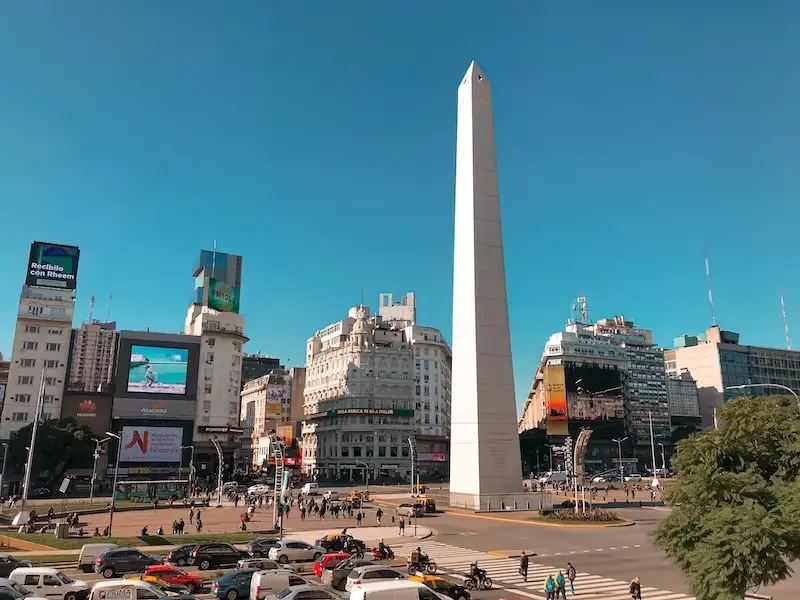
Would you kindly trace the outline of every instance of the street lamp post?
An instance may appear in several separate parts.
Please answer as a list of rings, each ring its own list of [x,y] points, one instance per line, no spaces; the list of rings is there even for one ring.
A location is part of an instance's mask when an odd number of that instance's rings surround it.
[[[781,389],[787,391],[792,394],[795,399],[799,409],[800,409],[800,398],[796,392],[792,389],[786,386],[780,384],[768,383],[760,383],[758,384],[745,384],[728,386],[724,389],[729,390],[741,390],[750,388],[767,387],[776,388]]]
[[[620,439],[612,439],[612,443],[613,442],[617,443],[618,447],[619,457],[620,481],[624,483],[624,464],[622,458],[622,450],[621,446],[628,438],[628,436],[625,437]]]
[[[118,435],[112,432],[107,431],[106,435],[117,439],[118,443],[116,461],[113,482],[112,492],[111,509],[109,515],[109,537],[112,534],[113,518],[115,510],[115,506],[119,467],[122,442],[122,432]]]
[[[546,445],[544,446],[549,448],[549,462],[550,470],[552,473],[553,469],[553,448],[554,446],[550,444],[543,444]]]
[[[651,444],[651,450],[653,465],[653,479],[650,487],[658,487],[658,481],[656,475],[656,463],[654,438],[652,416],[652,411],[648,411],[649,419],[650,438]]]
[[[367,463],[360,461],[356,460],[355,464],[364,468],[365,478],[365,482],[367,491],[368,491],[369,479],[369,469]]]
[[[100,454],[100,448],[102,444],[111,439],[112,438],[107,437],[101,440],[95,440],[96,444],[96,447],[93,455],[94,459],[92,476],[91,480],[90,495],[90,504],[93,500],[93,496],[95,487],[96,477],[96,470],[97,464]]]
[[[5,441],[0,444],[4,447],[4,451],[2,467],[2,472],[0,475],[0,495],[2,495],[2,487],[5,483],[5,473],[7,461],[9,446]]]
[[[659,441],[658,445],[659,445],[661,449],[662,465],[662,476],[666,478],[666,471],[665,450],[665,444]]]
[[[188,482],[189,490],[190,495],[194,495],[193,489],[194,479],[194,457],[195,445],[189,445],[187,446],[182,446],[182,449],[186,448],[190,448],[190,459],[189,466],[190,470]],[[181,462],[182,460],[182,454],[181,456]]]

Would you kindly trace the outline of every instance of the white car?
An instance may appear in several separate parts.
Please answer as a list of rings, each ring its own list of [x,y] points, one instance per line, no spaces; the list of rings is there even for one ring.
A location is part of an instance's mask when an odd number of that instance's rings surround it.
[[[258,484],[251,486],[247,489],[247,493],[251,495],[261,495],[266,494],[270,492],[270,486],[265,484]]]
[[[315,600],[341,600],[343,597],[323,587],[316,585],[295,585],[286,588],[276,594],[277,595],[267,596],[267,600],[292,600],[306,598],[312,598]]]
[[[606,477],[602,476],[596,476],[590,480],[594,483],[603,483],[607,482],[607,481]]]
[[[639,474],[637,473],[633,473],[628,476],[627,476],[623,479],[627,482],[634,481],[641,481],[643,477]]]
[[[268,558],[283,564],[290,562],[310,562],[315,561],[320,557],[327,552],[324,547],[311,545],[303,541],[297,540],[285,539],[276,543],[269,551]]]

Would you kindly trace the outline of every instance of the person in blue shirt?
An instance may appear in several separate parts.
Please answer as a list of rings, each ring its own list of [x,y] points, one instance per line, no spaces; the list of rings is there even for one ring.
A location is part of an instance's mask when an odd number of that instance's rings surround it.
[[[546,600],[555,600],[556,588],[556,583],[554,579],[552,574],[549,574],[544,583],[544,590],[546,593]]]

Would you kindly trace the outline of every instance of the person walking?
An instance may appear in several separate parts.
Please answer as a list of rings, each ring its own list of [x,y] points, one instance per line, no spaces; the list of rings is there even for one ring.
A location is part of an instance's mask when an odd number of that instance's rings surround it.
[[[574,581],[576,577],[576,571],[573,565],[568,561],[566,570],[567,572],[567,577],[569,581],[571,590],[571,594],[575,595],[574,586]]]
[[[381,527],[381,519],[383,515],[383,512],[381,508],[378,508],[376,512],[376,516],[377,526]]]
[[[546,594],[546,600],[555,600],[556,584],[552,574],[549,574],[545,580],[544,585],[544,590]]]
[[[524,582],[527,582],[528,575],[529,559],[528,555],[523,551],[521,555],[520,560],[519,573],[523,578]]]
[[[405,536],[405,521],[404,517],[401,516],[399,522],[399,532],[401,536]]]
[[[631,582],[630,587],[631,600],[641,600],[641,586],[639,576],[635,576]]]
[[[560,569],[559,569],[558,573],[556,577],[556,582],[557,586],[556,597],[561,596],[562,600],[566,600],[566,590],[565,579],[564,575]]]

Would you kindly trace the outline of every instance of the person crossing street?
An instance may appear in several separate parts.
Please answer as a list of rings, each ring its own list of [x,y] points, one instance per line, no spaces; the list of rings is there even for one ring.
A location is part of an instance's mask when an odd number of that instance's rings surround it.
[[[570,584],[571,594],[575,595],[574,585],[574,581],[576,577],[576,570],[574,566],[569,561],[567,564],[567,577]]]
[[[552,574],[549,574],[544,583],[544,590],[546,594],[546,600],[556,600],[555,596],[556,592],[556,582]]]
[[[526,553],[523,551],[521,555],[520,560],[519,572],[522,577],[524,582],[527,582],[528,575],[529,559]]]
[[[566,594],[565,579],[564,575],[560,569],[559,570],[556,579],[557,588],[556,593],[556,599],[560,594],[562,600],[566,600]]]

